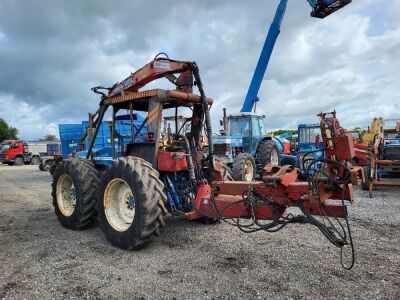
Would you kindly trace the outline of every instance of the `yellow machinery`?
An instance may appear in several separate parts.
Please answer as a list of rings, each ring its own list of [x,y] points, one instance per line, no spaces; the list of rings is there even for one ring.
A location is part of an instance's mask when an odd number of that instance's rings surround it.
[[[383,139],[384,137],[384,121],[382,117],[374,118],[368,131],[364,133],[362,139],[365,144],[373,144],[375,136],[378,136]]]

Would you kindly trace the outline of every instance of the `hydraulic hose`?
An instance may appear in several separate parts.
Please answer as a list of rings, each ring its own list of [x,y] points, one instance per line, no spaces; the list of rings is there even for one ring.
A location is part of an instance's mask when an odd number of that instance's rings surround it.
[[[192,62],[191,65],[196,83],[200,93],[201,100],[203,105],[205,116],[206,131],[209,145],[208,148],[208,157],[210,169],[210,181],[213,182],[214,180],[214,167],[213,158],[214,150],[212,133],[210,113],[208,107],[208,103],[207,98],[204,91],[203,86],[199,72],[199,68],[195,62]]]
[[[184,141],[185,145],[185,151],[188,156],[187,157],[189,173],[190,180],[193,182],[196,182],[196,178],[193,161],[190,144],[188,139],[183,135],[179,134],[175,134],[174,137],[179,138],[180,138]]]

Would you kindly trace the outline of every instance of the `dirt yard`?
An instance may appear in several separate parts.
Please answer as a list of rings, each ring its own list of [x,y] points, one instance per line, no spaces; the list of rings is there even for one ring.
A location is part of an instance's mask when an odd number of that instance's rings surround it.
[[[37,166],[12,167],[0,164],[0,299],[47,299],[51,298],[86,299],[308,299],[400,299],[400,189],[379,189],[373,199],[369,199],[366,192],[356,189],[356,202],[350,210],[350,220],[355,241],[356,261],[354,268],[349,272],[341,268],[339,257],[339,250],[331,245],[318,230],[310,225],[290,225],[280,232],[272,234],[261,232],[253,234],[245,234],[227,224],[207,225],[179,220],[169,220],[160,237],[148,247],[137,252],[130,252],[116,248],[109,244],[98,226],[79,232],[65,229],[57,221],[53,211],[51,195],[51,175],[38,170]]]

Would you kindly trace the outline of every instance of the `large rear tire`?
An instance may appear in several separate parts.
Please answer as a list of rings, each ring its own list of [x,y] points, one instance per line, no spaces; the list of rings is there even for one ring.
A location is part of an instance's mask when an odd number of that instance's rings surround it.
[[[98,172],[91,161],[75,158],[71,160],[64,160],[57,169],[53,177],[52,189],[53,203],[55,209],[55,213],[59,221],[64,227],[75,230],[83,229],[89,226],[95,219],[95,213],[96,193],[99,183]]]
[[[247,153],[242,153],[235,157],[235,158],[232,169],[234,179],[238,181],[246,181],[251,182],[249,181],[255,180],[254,179],[256,175],[256,164],[253,156]]]
[[[257,151],[256,155],[260,162],[262,167],[263,167],[268,164],[279,165],[280,165],[280,159],[279,150],[277,146],[273,140],[265,140],[260,143],[260,144],[257,150]]]
[[[141,248],[153,240],[159,233],[160,227],[165,226],[164,217],[167,212],[164,205],[166,201],[166,196],[164,192],[164,184],[159,178],[158,172],[154,169],[150,163],[142,159],[134,157],[124,157],[112,162],[112,166],[104,174],[101,179],[98,194],[98,220],[102,230],[105,234],[107,239],[114,245],[130,250]]]

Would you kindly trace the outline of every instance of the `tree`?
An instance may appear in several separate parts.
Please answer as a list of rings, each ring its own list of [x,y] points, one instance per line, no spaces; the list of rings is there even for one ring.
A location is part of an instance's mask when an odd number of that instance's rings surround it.
[[[45,135],[42,139],[41,137],[40,141],[59,141],[59,140],[55,135],[49,134],[47,135]]]
[[[274,136],[277,136],[285,133],[290,132],[293,134],[297,134],[297,130],[289,129],[281,129],[283,130],[279,130],[271,132]]]
[[[18,139],[17,137],[18,133],[18,129],[15,128],[8,125],[7,123],[4,119],[0,118],[0,142],[2,142],[5,140],[14,140]]]

